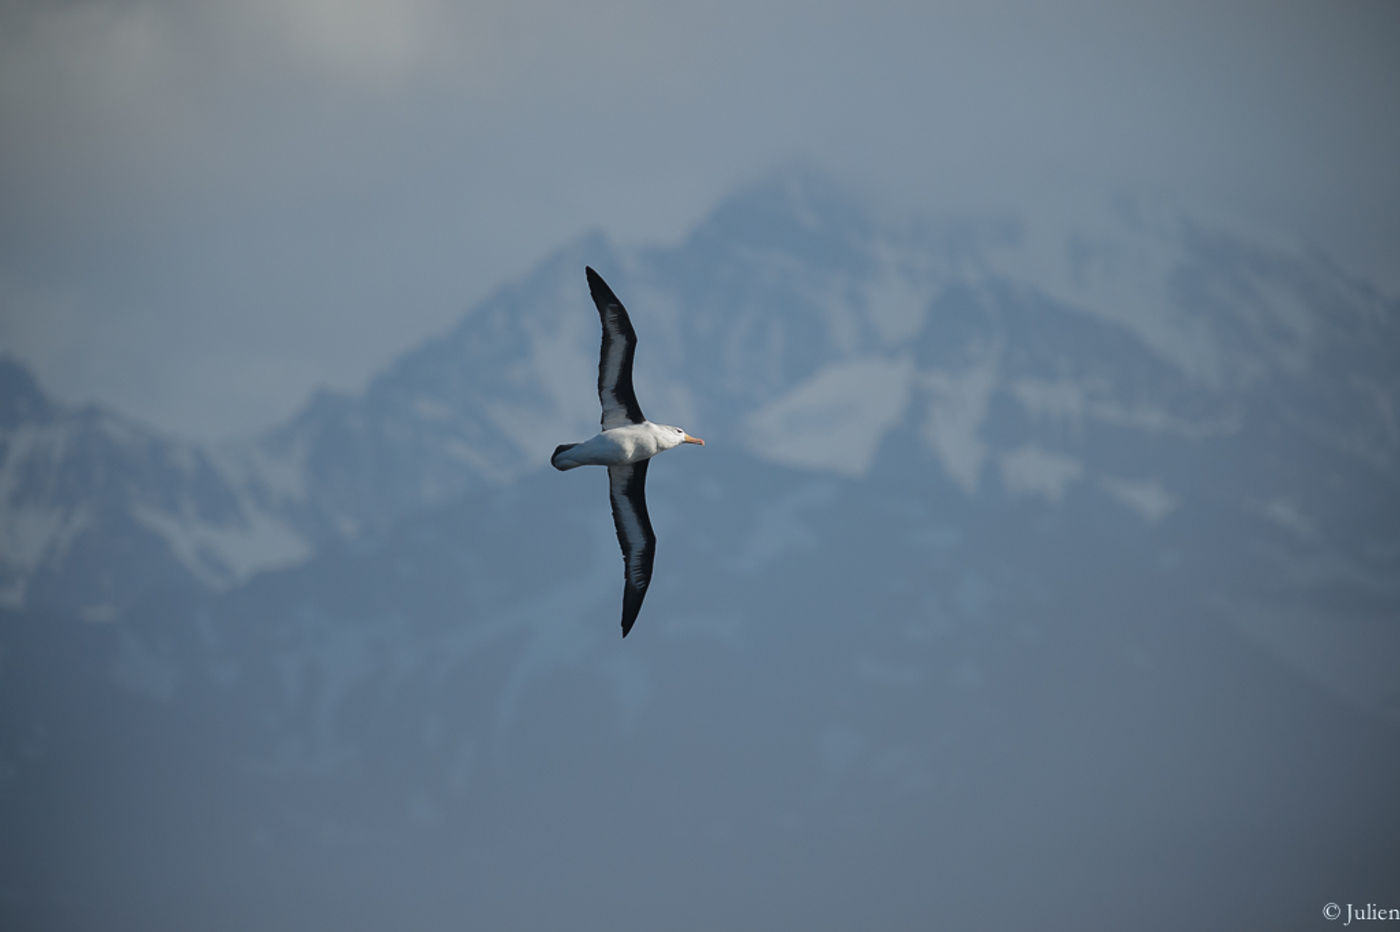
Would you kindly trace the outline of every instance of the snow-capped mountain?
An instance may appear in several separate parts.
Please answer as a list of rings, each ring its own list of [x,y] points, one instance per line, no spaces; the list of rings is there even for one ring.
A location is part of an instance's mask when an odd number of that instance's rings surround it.
[[[320,393],[291,421],[243,444],[207,449],[162,436],[103,409],[66,410],[46,400],[22,369],[6,363],[4,603],[109,617],[151,585],[183,582],[222,588],[262,569],[294,563],[328,541],[351,539],[471,490],[506,485],[539,466],[555,439],[589,433],[595,418],[586,391],[597,350],[578,269],[588,261],[604,269],[648,320],[637,373],[652,406],[676,422],[713,424],[760,457],[838,474],[864,475],[891,434],[916,434],[910,454],[932,459],[969,494],[991,475],[1025,492],[1055,498],[1075,482],[1097,483],[1149,516],[1165,513],[1183,499],[1150,460],[1158,443],[1183,451],[1204,443],[1237,468],[1248,456],[1264,455],[1220,493],[1302,533],[1352,512],[1389,483],[1400,445],[1393,360],[1400,345],[1394,307],[1317,256],[1260,245],[1170,212],[1119,198],[1097,214],[1046,208],[1041,216],[927,219],[883,224],[830,181],[799,170],[739,191],[676,246],[627,251],[592,235],[554,254],[523,280],[504,287],[445,334],[399,359],[358,396]],[[1297,476],[1296,457],[1322,458],[1357,475],[1323,488]],[[1139,462],[1086,461],[1084,443],[1115,432]],[[1332,507],[1350,488],[1364,500],[1339,511]]]
[[[0,367],[7,612],[0,619],[0,837],[23,839],[1,856],[0,913],[26,926],[439,928],[468,919],[485,928],[923,928],[934,915],[957,927],[1082,928],[1086,900],[1140,928],[1178,929],[1205,914],[1223,925],[1311,928],[1323,903],[1388,895],[1396,817],[1400,564],[1397,482],[1400,308],[1311,253],[1142,201],[1032,213],[888,220],[827,179],[798,170],[741,189],[677,244],[629,249],[592,234],[560,250],[376,377],[361,395],[318,395],[294,419],[240,445],[209,449],[161,437],[108,411],[56,406],[17,364]],[[659,542],[655,578],[635,634],[619,650],[620,565],[601,476],[548,470],[553,445],[596,430],[597,322],[582,277],[593,264],[629,306],[641,338],[634,379],[645,411],[707,437],[705,450],[667,456],[648,478]],[[75,888],[51,882],[72,856],[85,868]]]
[[[133,600],[158,586],[224,586],[267,564],[303,559],[309,552],[306,541],[285,517],[276,515],[252,494],[257,489],[231,481],[209,450],[158,433],[115,412],[95,406],[72,408],[48,400],[28,372],[12,361],[0,360],[2,410],[0,421],[0,604],[13,608],[32,608],[70,612],[92,620],[109,620]]]

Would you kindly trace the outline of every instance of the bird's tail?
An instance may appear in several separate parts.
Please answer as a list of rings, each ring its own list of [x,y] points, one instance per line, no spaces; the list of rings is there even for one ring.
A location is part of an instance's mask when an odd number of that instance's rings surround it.
[[[560,461],[560,455],[565,452],[577,446],[577,442],[558,445],[551,457],[551,464],[558,470],[563,471],[574,468],[581,464]]]

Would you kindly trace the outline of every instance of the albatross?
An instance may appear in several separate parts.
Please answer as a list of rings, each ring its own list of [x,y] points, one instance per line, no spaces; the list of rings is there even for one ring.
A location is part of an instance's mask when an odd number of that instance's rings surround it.
[[[643,415],[634,392],[631,372],[637,337],[625,308],[607,284],[590,266],[585,273],[603,327],[597,386],[602,411],[600,432],[586,442],[559,444],[551,457],[551,464],[561,472],[586,465],[602,465],[608,468],[612,514],[624,562],[624,588],[621,624],[624,639],[634,625],[652,575],[656,538],[648,515],[645,496],[645,479],[651,457],[683,444],[705,444],[679,427],[653,423]]]

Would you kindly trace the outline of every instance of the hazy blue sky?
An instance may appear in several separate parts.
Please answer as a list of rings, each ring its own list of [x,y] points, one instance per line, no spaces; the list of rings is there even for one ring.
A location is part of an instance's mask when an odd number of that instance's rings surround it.
[[[573,234],[595,226],[624,241],[676,237],[734,184],[792,157],[826,166],[896,203],[928,206],[1015,197],[1061,179],[1129,185],[1216,203],[1313,242],[1400,291],[1400,119],[1400,5],[1388,1],[1117,3],[1101,2],[715,3],[326,0],[90,2],[0,4],[0,348],[35,365],[45,386],[67,400],[102,399],[161,426],[208,438],[254,428],[289,413],[316,384],[353,388],[395,353],[448,324],[471,302]]]

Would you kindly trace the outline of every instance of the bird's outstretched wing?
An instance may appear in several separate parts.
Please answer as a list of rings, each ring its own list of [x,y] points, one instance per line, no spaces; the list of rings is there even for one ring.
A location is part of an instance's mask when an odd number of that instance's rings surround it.
[[[598,393],[602,409],[601,424],[603,430],[626,425],[643,423],[645,418],[636,399],[632,379],[632,368],[636,342],[636,335],[625,309],[611,289],[592,268],[588,267],[586,271],[592,297],[597,307],[602,325],[602,341],[599,364]]]
[[[634,463],[608,467],[611,506],[617,535],[625,565],[624,577],[625,583],[621,624],[624,638],[629,633],[639,612],[652,574],[656,540],[648,514],[645,497],[645,481],[649,459]]]

